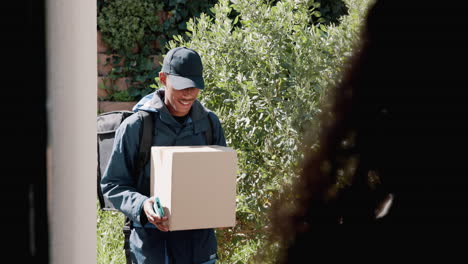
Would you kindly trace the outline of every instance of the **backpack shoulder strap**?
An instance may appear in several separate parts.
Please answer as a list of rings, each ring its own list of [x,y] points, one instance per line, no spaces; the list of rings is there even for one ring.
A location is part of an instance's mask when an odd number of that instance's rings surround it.
[[[134,183],[137,184],[138,182],[138,178],[141,174],[143,170],[145,165],[148,161],[150,157],[150,152],[152,144],[153,133],[154,127],[154,117],[152,113],[145,111],[141,110],[137,112],[137,113],[142,122],[141,134],[140,141],[139,151],[137,157],[136,164],[133,175]],[[126,264],[131,264],[130,249],[129,241],[131,226],[132,225],[130,219],[126,217],[123,228],[124,238],[124,248],[126,259]]]
[[[205,134],[207,144],[214,145],[213,134],[213,122],[209,112],[207,116],[209,123],[209,128]]]
[[[135,169],[133,176],[134,178],[134,182],[137,183],[140,175],[145,165],[148,161],[150,156],[150,152],[152,144],[154,121],[153,115],[149,112],[141,110],[137,112],[142,121],[142,125],[140,142],[139,151],[137,158]]]

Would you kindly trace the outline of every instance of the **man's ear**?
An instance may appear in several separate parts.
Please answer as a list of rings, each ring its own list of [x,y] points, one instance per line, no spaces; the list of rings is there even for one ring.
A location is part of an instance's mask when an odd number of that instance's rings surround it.
[[[166,80],[167,76],[166,73],[163,72],[159,72],[159,80],[165,87],[166,85]]]

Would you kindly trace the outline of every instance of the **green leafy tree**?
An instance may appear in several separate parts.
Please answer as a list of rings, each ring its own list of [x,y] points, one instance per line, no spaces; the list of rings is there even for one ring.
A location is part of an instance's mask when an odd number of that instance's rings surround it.
[[[308,3],[309,9],[314,9],[314,13],[311,17],[311,22],[316,24],[321,23],[326,25],[330,25],[331,23],[335,23],[335,24],[339,23],[341,17],[348,14],[348,7],[344,0],[307,0],[302,2]],[[272,0],[268,1],[270,5],[274,5],[281,0]],[[321,16],[316,16],[315,14],[319,14]]]
[[[157,33],[159,28],[159,19],[157,15],[157,11],[162,10],[162,4],[156,4],[155,1],[147,0],[114,0],[101,7],[101,10],[97,20],[99,29],[101,30],[103,40],[114,50],[120,50],[129,52],[137,46],[143,39],[148,32]]]

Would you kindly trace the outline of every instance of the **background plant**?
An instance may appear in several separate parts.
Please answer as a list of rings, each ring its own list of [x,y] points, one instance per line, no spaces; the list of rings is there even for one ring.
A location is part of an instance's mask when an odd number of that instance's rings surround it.
[[[108,77],[113,81],[123,77],[127,78],[129,90],[121,93],[117,96],[112,96],[116,91],[115,87],[107,84],[99,88],[108,90],[109,96],[104,100],[117,101],[121,100],[130,101],[138,100],[143,96],[151,92],[151,88],[155,78],[160,69],[157,59],[166,52],[165,48],[168,41],[172,40],[174,36],[178,35],[188,40],[186,23],[191,18],[199,17],[202,12],[213,18],[211,8],[218,1],[212,0],[97,0],[98,18],[98,28],[101,32],[103,41],[110,47],[109,54],[114,54],[113,58],[109,63],[114,66]],[[309,23],[317,23],[324,24],[337,23],[340,17],[348,12],[343,0],[331,0],[323,1],[317,0],[318,3],[323,2],[318,8],[314,7],[314,3],[310,4],[309,8],[314,10],[310,17]],[[228,15],[232,18],[237,16],[236,9]],[[268,1],[273,7],[279,1]],[[240,25],[241,17],[235,25]],[[122,93],[127,93],[123,97]]]
[[[114,49],[128,52],[132,50],[136,45],[141,44],[146,32],[154,33],[158,32],[159,20],[156,12],[162,9],[162,4],[157,4],[153,1],[147,0],[116,0],[114,1],[108,1],[108,4],[102,7],[98,20],[98,25],[101,31],[103,40]]]
[[[96,205],[97,211],[97,264],[122,264],[126,263],[125,255],[123,250],[124,240],[122,229],[125,219],[122,213],[114,211],[104,211],[100,209],[98,200]]]
[[[309,9],[315,9],[312,11],[321,15],[319,16],[312,15],[310,18],[310,22],[315,25],[320,24],[328,25],[333,24],[338,24],[341,17],[348,14],[348,7],[343,0],[317,0],[313,1],[305,1],[309,4]],[[268,1],[270,5],[275,5],[281,0],[271,0],[273,1]]]

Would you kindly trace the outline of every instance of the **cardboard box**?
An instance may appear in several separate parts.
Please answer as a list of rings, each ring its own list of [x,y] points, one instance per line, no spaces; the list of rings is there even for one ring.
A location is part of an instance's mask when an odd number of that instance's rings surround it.
[[[171,147],[152,147],[151,156],[151,186],[150,191],[152,196],[158,196],[169,220],[169,231],[179,230],[213,228],[222,227],[231,227],[235,225],[236,199],[237,154],[232,148],[219,146],[173,146]]]

